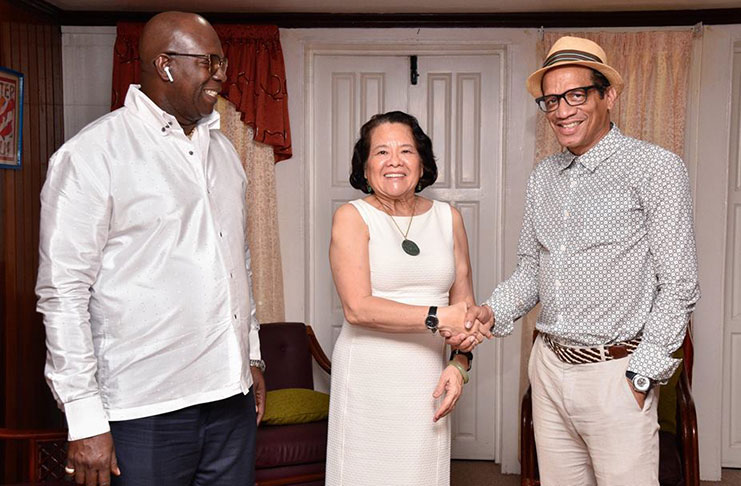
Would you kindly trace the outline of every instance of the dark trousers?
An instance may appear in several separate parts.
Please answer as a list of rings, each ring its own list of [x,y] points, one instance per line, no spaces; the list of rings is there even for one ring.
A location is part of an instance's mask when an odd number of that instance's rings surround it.
[[[196,405],[172,412],[134,420],[110,422],[118,462],[121,472],[119,477],[112,476],[112,486],[254,486],[256,419],[254,394],[251,388],[247,395],[240,394],[223,400]]]

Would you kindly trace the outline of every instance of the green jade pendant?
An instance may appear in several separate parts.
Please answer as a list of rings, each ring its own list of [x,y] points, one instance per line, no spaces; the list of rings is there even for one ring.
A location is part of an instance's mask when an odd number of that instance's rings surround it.
[[[413,241],[409,239],[404,239],[401,245],[404,252],[411,256],[416,256],[420,254],[420,250],[417,244]]]

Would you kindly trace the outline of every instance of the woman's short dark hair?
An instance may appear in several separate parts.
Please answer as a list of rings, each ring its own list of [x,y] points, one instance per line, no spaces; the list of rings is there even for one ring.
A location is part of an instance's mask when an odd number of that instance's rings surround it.
[[[353,154],[349,181],[351,186],[362,191],[367,194],[371,192],[364,174],[367,161],[370,153],[371,135],[373,129],[384,123],[399,123],[409,126],[412,132],[415,143],[415,147],[420,157],[423,168],[423,173],[414,192],[419,192],[426,187],[431,185],[437,180],[437,168],[430,138],[424,132],[415,117],[399,110],[375,115],[363,125],[360,131],[360,137],[355,144]]]

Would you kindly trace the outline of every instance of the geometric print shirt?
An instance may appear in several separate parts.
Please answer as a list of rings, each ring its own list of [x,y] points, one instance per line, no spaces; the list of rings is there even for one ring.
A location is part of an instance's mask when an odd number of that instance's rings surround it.
[[[581,157],[565,151],[546,158],[533,170],[528,183],[524,217],[518,248],[518,265],[512,276],[498,286],[486,302],[495,315],[494,335],[504,336],[512,332],[514,322],[539,302],[543,305],[535,327],[563,344],[574,346],[604,345],[629,340],[639,335],[643,338],[632,356],[627,369],[660,382],[666,382],[681,361],[670,356],[682,344],[689,316],[699,297],[699,290],[692,203],[686,166],[678,156],[655,145],[625,136],[612,124],[610,132]]]

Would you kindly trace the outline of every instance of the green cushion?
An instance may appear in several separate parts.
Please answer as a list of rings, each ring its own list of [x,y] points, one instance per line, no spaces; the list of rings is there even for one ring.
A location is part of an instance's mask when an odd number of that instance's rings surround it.
[[[328,417],[329,409],[329,395],[309,389],[296,388],[268,391],[266,397],[266,408],[262,423],[273,425],[280,425],[306,423],[323,420]]]

